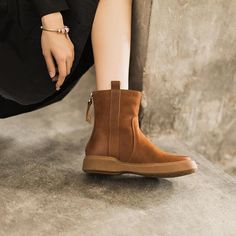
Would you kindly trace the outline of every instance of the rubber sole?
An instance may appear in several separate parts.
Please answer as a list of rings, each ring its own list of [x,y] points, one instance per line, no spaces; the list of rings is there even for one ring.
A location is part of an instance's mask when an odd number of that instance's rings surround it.
[[[186,175],[193,173],[197,170],[197,164],[194,162],[196,161],[188,160],[174,162],[162,163],[134,163],[122,162],[113,157],[106,156],[102,156],[88,155],[84,159],[82,168],[84,172],[89,173],[103,174],[110,175],[118,175],[126,173],[138,174],[139,175],[145,176],[166,177],[164,178],[176,177]]]

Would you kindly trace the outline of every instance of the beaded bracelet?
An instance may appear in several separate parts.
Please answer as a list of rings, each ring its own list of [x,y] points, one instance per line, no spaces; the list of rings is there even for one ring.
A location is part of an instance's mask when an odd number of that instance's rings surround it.
[[[41,30],[52,32],[60,33],[65,34],[68,39],[68,34],[70,29],[69,28],[68,26],[65,26],[61,28],[55,29],[47,29],[42,26],[41,27],[40,26]]]

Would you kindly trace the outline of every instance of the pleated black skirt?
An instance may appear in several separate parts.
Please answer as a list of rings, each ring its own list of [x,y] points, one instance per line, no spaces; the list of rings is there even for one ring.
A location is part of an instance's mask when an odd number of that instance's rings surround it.
[[[41,32],[40,28],[41,22],[30,0],[0,0],[0,118],[6,118],[35,110],[46,106],[61,100],[69,93],[83,75],[94,63],[91,39],[91,30],[98,3],[98,0],[79,0],[76,3],[76,10],[72,7],[68,10],[62,12],[64,23],[70,27],[69,34],[75,48],[75,58],[70,75],[68,75],[60,90],[56,92],[55,83],[51,79],[48,74],[46,63],[42,54],[41,47]]]

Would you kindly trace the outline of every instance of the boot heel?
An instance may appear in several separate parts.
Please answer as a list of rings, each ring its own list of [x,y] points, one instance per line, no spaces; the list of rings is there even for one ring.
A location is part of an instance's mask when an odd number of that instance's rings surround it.
[[[99,156],[93,155],[89,155],[84,158],[82,170],[83,169],[84,172],[91,173],[96,173],[113,175],[117,175],[121,174],[121,167],[119,162],[116,158],[107,156]]]

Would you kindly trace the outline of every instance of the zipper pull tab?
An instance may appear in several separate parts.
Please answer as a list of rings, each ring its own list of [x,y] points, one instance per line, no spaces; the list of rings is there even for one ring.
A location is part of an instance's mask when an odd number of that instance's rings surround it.
[[[92,97],[93,99],[92,93],[93,92],[91,92],[88,102],[87,106],[86,117],[86,122],[87,120],[90,124],[91,122],[91,117],[90,108],[93,102]]]

